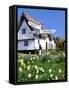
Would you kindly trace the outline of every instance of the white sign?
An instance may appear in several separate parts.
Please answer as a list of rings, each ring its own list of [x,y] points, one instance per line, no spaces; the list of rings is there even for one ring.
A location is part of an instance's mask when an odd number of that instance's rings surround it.
[[[33,23],[30,21],[29,20],[28,24],[33,27],[40,30],[41,29],[41,25],[36,25],[38,24]]]

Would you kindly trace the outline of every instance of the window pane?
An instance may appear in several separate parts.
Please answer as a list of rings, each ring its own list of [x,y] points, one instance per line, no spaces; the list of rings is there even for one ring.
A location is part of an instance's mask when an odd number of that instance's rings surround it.
[[[22,29],[22,34],[25,34],[26,33],[26,29]]]
[[[28,40],[24,41],[24,46],[28,46],[28,41],[26,41]]]

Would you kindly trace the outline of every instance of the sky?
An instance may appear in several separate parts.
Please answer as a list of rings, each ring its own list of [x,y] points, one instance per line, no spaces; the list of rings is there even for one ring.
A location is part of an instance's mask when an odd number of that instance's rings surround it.
[[[56,37],[65,38],[65,11],[55,10],[50,10],[44,9],[46,10],[42,9],[36,9],[22,8],[18,8],[18,23],[20,19],[20,15],[21,16],[23,12],[27,13],[27,15],[31,16],[36,20],[43,23],[46,29],[55,29],[56,31],[56,32],[52,34]]]

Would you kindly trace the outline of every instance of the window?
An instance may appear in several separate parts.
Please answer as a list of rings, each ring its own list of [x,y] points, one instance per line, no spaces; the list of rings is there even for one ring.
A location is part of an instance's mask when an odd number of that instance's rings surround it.
[[[28,46],[28,41],[26,39],[24,42],[24,46]]]
[[[25,34],[26,33],[26,29],[22,29],[22,34]]]

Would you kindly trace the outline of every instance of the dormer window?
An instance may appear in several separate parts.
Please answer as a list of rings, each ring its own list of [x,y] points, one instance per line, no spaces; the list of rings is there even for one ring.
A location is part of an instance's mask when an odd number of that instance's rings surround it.
[[[24,29],[26,28],[22,29],[22,34],[26,34],[26,29]]]

